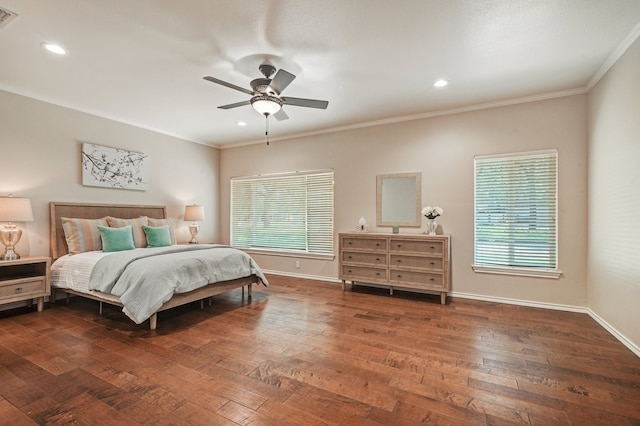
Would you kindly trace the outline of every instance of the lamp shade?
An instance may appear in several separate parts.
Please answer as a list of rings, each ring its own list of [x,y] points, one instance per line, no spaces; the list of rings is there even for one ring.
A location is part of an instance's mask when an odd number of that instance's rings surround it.
[[[185,207],[184,220],[187,221],[201,221],[205,220],[204,210],[203,206],[197,205],[189,205]]]
[[[0,222],[28,222],[33,221],[33,214],[30,199],[13,197],[9,196],[10,197],[0,197]]]

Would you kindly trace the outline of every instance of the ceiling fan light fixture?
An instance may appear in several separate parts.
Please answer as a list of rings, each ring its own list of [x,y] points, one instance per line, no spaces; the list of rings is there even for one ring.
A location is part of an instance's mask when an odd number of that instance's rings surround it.
[[[272,115],[276,113],[281,109],[283,104],[282,100],[274,96],[273,96],[263,94],[252,97],[250,101],[253,108],[258,112],[263,115]]]

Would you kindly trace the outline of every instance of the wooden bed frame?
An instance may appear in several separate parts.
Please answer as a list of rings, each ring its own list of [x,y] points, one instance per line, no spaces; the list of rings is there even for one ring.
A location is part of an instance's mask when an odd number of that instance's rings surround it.
[[[166,218],[166,206],[160,206],[98,204],[50,202],[50,250],[53,261],[69,252],[62,227],[61,217],[95,219],[110,216],[121,218],[136,218],[142,216],[160,219]],[[238,279],[213,283],[199,289],[186,293],[176,294],[150,317],[150,329],[155,330],[157,326],[157,313],[172,308],[200,300],[202,305],[203,300],[215,295],[237,288],[241,288],[244,297],[244,285],[248,290],[248,298],[251,299],[252,284],[259,284],[258,276],[253,275]],[[121,303],[112,299],[101,298],[99,293],[88,294],[68,289],[52,289],[51,299],[55,301],[55,290],[99,301],[100,305],[100,311],[102,314],[102,302],[122,307]]]

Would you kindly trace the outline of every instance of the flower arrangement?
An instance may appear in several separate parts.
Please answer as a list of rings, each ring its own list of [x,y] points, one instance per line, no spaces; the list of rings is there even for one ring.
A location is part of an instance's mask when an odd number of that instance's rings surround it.
[[[434,207],[428,206],[427,206],[422,209],[421,213],[428,219],[432,220],[439,216],[443,214],[443,209],[439,207],[435,206]]]

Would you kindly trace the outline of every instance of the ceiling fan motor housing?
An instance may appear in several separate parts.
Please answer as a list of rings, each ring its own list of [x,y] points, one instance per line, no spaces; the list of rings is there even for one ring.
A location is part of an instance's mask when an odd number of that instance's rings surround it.
[[[251,88],[256,92],[261,93],[265,93],[271,95],[276,95],[275,91],[270,87],[271,79],[265,78],[258,78],[251,81],[250,84]]]

